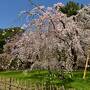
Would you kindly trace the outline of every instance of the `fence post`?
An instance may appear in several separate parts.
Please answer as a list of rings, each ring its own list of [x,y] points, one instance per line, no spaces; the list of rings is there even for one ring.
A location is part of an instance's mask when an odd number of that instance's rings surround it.
[[[7,86],[6,82],[7,82],[6,78],[4,78],[5,80],[4,79],[5,83],[5,90],[6,90],[6,84]]]
[[[27,84],[27,80],[25,80],[25,90],[28,90]]]
[[[2,77],[0,77],[0,89],[2,89]]]
[[[27,86],[28,90],[30,90],[30,80],[27,80]]]
[[[17,78],[16,80],[17,86],[17,90],[19,89],[19,86],[20,82]]]
[[[43,90],[43,79],[42,82],[41,86],[42,84],[42,90]]]
[[[38,85],[34,84],[34,89],[37,90],[37,86]]]
[[[21,86],[20,90],[23,90],[22,79],[20,81],[20,88]]]
[[[9,90],[11,90],[11,88],[12,78],[10,76],[9,85]]]
[[[30,83],[29,87],[30,85],[30,90],[32,90],[32,84],[30,79]]]

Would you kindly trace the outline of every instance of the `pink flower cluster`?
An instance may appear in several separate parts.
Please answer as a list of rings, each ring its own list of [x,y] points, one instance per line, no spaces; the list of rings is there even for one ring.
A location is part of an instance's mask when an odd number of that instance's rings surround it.
[[[72,70],[74,62],[75,63],[75,56],[77,60],[76,61],[81,58],[85,58],[84,55],[84,51],[81,44],[82,39],[80,39],[82,34],[82,30],[81,29],[77,27],[77,23],[73,21],[74,20],[69,21],[65,14],[62,13],[57,11],[58,10],[51,8],[53,7],[49,7],[46,9],[45,10],[44,6],[41,6],[38,8],[39,7],[34,8],[31,12],[36,13],[34,14],[38,16],[35,18],[27,25],[28,29],[28,31],[26,28],[26,31],[22,36],[18,42],[17,41],[16,46],[19,48],[14,49],[14,53],[11,53],[18,57],[21,61],[27,61],[35,63],[35,62],[42,63],[41,66],[43,66],[44,69],[47,68],[47,62],[48,64],[48,65],[51,69],[56,68],[61,68],[58,66],[62,66],[61,63],[62,62],[64,62],[64,66],[66,70]],[[65,6],[62,3],[58,3],[53,6]],[[79,55],[80,57],[78,57],[78,53]],[[14,54],[19,53],[16,55]],[[54,62],[56,63],[51,63]],[[33,66],[32,69],[34,66],[33,64]]]

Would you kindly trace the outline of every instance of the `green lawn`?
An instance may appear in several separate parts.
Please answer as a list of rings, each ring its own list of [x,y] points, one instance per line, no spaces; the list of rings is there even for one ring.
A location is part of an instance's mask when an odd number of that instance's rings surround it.
[[[0,72],[0,76],[5,77],[9,78],[7,77],[13,77],[18,79],[18,80],[22,79],[23,80],[31,80],[33,82],[38,82],[36,81],[41,82],[43,79],[43,81],[47,80],[48,76],[48,71],[33,71],[29,72],[26,74],[21,71],[8,71],[4,72]],[[87,75],[85,80],[82,79],[83,75],[83,72],[81,71],[77,71],[79,72],[72,72],[71,79],[68,79],[68,83],[66,79],[65,83],[67,84],[65,84],[67,88],[74,88],[76,90],[90,90],[90,72],[87,72]],[[59,80],[57,77],[52,77],[54,78],[51,78],[53,83],[55,83],[59,85],[61,84],[60,78]],[[72,81],[69,81],[70,80]]]
[[[87,72],[86,79],[84,80],[82,79],[83,75],[83,72],[74,72],[73,77],[72,76],[73,82],[71,83],[71,87],[75,88],[77,90],[90,90],[90,72]]]

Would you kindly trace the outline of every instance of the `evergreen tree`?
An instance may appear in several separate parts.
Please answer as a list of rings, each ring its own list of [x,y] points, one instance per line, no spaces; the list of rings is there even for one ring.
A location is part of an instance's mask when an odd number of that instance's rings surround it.
[[[60,8],[60,11],[64,13],[65,15],[66,13],[68,17],[69,16],[76,15],[78,10],[82,9],[80,8],[84,6],[82,5],[80,6],[79,4],[72,1],[69,1],[65,6]]]

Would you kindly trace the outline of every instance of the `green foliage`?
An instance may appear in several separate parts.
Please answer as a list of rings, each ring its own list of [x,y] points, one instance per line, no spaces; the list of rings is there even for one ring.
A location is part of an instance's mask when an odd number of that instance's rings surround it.
[[[50,83],[53,83],[60,86],[61,85],[57,83],[63,82],[66,88],[66,90],[89,90],[90,86],[90,72],[87,72],[87,76],[85,80],[83,80],[82,76],[83,78],[83,71],[78,71],[69,73],[65,73],[64,76],[66,79],[65,79],[61,81],[62,80],[56,77],[61,75],[60,72],[52,72],[51,74],[47,72],[49,71],[39,70],[41,71],[35,70],[33,71],[27,72],[27,75],[25,75],[24,76],[23,71],[6,71],[0,72],[0,77],[8,77],[6,78],[11,77],[17,78],[17,80],[21,80],[22,78],[23,81],[28,80],[26,81],[31,80],[31,82],[35,83],[38,82],[36,83],[40,82],[42,85],[42,81],[46,81],[46,86],[48,86],[47,88],[49,88],[49,86]]]
[[[60,8],[60,11],[64,13],[65,15],[66,13],[68,17],[74,15],[76,15],[78,10],[79,10],[84,7],[83,6],[82,3],[80,6],[79,4],[72,1],[69,1],[64,7]]]
[[[13,28],[1,29],[0,30],[0,54],[3,53],[3,47],[6,43],[6,40],[11,38],[17,34],[20,34],[18,33],[25,31],[23,30],[19,27],[15,27]]]
[[[4,39],[0,39],[0,53],[3,53],[3,45],[5,44],[5,40]]]

